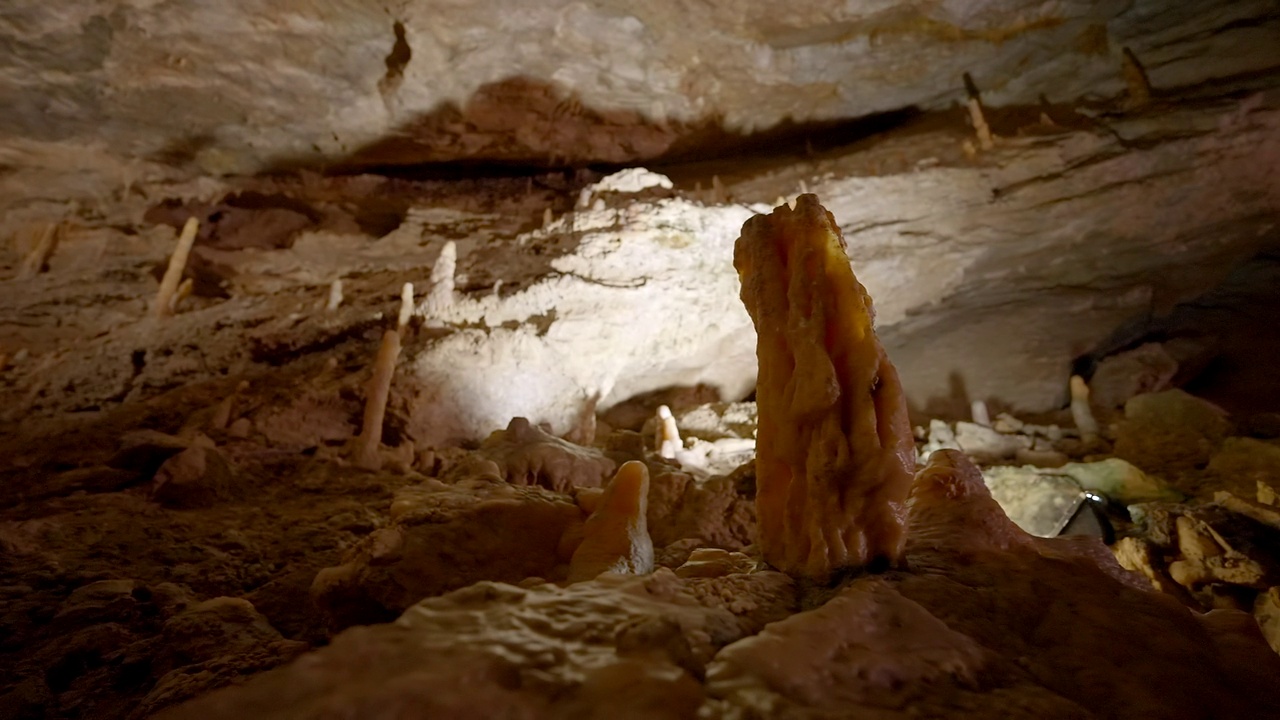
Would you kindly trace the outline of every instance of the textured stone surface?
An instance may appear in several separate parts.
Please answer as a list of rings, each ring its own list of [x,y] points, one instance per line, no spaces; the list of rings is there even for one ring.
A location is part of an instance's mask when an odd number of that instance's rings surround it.
[[[648,513],[648,526],[655,545],[664,546],[684,539],[695,538],[703,544],[729,550],[739,550],[754,541],[756,525],[755,507],[751,499],[740,494],[731,479],[722,477],[699,480],[685,473],[665,472],[652,477]]]
[[[347,715],[365,718],[403,717],[406,713],[447,717],[588,717],[608,707],[613,717],[690,718],[704,699],[701,684],[696,680],[717,649],[743,634],[731,610],[701,605],[669,570],[643,578],[611,576],[561,589],[545,584],[527,590],[497,583],[484,583],[415,605],[395,623],[354,629],[337,637],[328,652],[312,656],[237,693],[214,694],[167,717],[227,717],[247,711],[258,717]]]
[[[1125,419],[1119,424],[1115,448],[1116,455],[1149,472],[1158,472],[1171,475],[1205,467],[1231,430],[1231,424],[1222,411],[1209,403],[1179,390],[1134,397],[1125,404]]]
[[[842,177],[838,164],[817,164],[816,173],[834,172],[836,177],[807,183],[840,222],[860,278],[876,301],[879,332],[917,408],[936,405],[963,417],[970,399],[1001,400],[1022,411],[1065,406],[1071,360],[1105,340],[1116,327],[1140,317],[1167,312],[1174,303],[1196,296],[1221,281],[1234,264],[1275,241],[1280,180],[1266,169],[1280,161],[1280,120],[1274,91],[1222,104],[1192,104],[1110,125],[1110,132],[1076,132],[1010,139],[985,166],[925,168],[889,177]],[[959,400],[953,409],[939,400]]]
[[[402,491],[392,504],[390,525],[371,534],[344,555],[343,564],[319,572],[311,591],[334,627],[389,620],[419,600],[484,580],[515,583],[530,577],[563,579],[573,548],[561,549],[561,539],[570,528],[581,525],[585,515],[569,498],[535,487],[512,486],[496,477],[465,480],[449,487],[435,481]]]
[[[299,161],[415,162],[470,158],[544,162],[555,157],[578,161],[639,161],[667,151],[717,120],[732,132],[768,128],[782,121],[831,120],[905,108],[945,106],[962,97],[961,73],[970,72],[992,103],[1035,103],[1042,93],[1057,101],[1121,91],[1120,48],[1132,47],[1157,89],[1274,66],[1280,27],[1267,0],[1201,2],[1172,8],[1157,0],[1047,3],[1029,0],[867,1],[855,3],[799,0],[782,12],[762,1],[721,4],[668,0],[631,8],[605,2],[491,0],[481,4],[441,0],[402,0],[392,3],[242,0],[212,8],[194,0],[80,3],[73,11],[34,0],[15,0],[0,13],[0,101],[8,110],[0,124],[1,162],[18,167],[80,162],[85,171],[64,185],[86,191],[155,169],[119,163],[121,156],[218,172],[248,172]],[[16,184],[24,196],[43,192],[39,185]]]
[[[303,231],[289,248],[264,251],[195,249],[227,272],[226,295],[194,298],[193,307],[160,325],[141,319],[155,282],[144,270],[171,250],[172,235],[133,216],[152,204],[132,196],[105,218],[74,217],[85,230],[68,235],[43,275],[14,282],[0,315],[12,347],[29,347],[34,356],[16,368],[14,384],[0,387],[8,413],[96,408],[149,397],[176,385],[265,368],[357,338],[376,324],[403,281],[426,279],[447,237],[457,240],[460,296],[440,319],[447,332],[408,340],[393,391],[393,409],[418,447],[484,437],[520,415],[561,435],[574,428],[593,400],[601,411],[630,396],[673,385],[711,384],[730,400],[746,395],[755,380],[754,333],[738,300],[730,247],[743,222],[765,204],[711,206],[653,187],[640,197],[608,193],[603,205],[558,217],[540,231],[526,228],[548,205],[518,185],[501,194],[506,203],[483,213],[411,203],[400,227],[379,239],[337,230]],[[1045,410],[1063,405],[1072,359],[1093,349],[1119,326],[1198,294],[1242,258],[1273,241],[1280,218],[1280,179],[1268,169],[1280,163],[1280,100],[1273,90],[1227,100],[1191,102],[1101,125],[1008,139],[975,162],[960,156],[958,129],[900,137],[785,172],[768,172],[734,187],[735,198],[770,202],[804,177],[841,224],[860,278],[876,300],[878,329],[917,410],[956,398],[1000,400],[1018,410]],[[292,408],[264,407],[261,430],[302,449],[350,432],[346,409],[329,393]],[[332,206],[345,194],[383,197],[398,184],[365,177],[329,186],[313,178]],[[347,301],[333,314],[322,310],[330,281],[347,278]],[[940,163],[871,172],[868,166],[895,154]],[[332,417],[323,433],[297,421],[319,412]],[[14,267],[21,258],[0,247]]]
[[[506,481],[518,485],[535,485],[559,492],[569,492],[576,487],[599,487],[614,470],[616,463],[596,450],[578,446],[550,435],[532,426],[525,418],[514,418],[503,431],[494,432],[480,447],[480,455],[494,462]]]
[[[1043,411],[1065,404],[1071,362],[1136,316],[1165,309],[1210,287],[1235,263],[1272,240],[1280,206],[1280,180],[1266,169],[1280,160],[1280,113],[1274,91],[1224,103],[1187,107],[1101,129],[1011,140],[986,164],[930,168],[884,177],[865,176],[837,159],[823,166],[835,176],[810,185],[841,224],[860,277],[876,301],[878,329],[917,409],[957,398],[1000,400],[1020,410]],[[670,384],[709,383],[733,399],[754,380],[753,334],[743,309],[723,292],[737,292],[727,250],[740,225],[760,205],[705,208],[678,198],[585,211],[522,237],[518,244],[549,242],[570,232],[581,244],[552,263],[555,273],[512,295],[460,301],[447,312],[446,322],[484,325],[457,331],[412,361],[432,403],[414,418],[418,436],[433,441],[456,436],[479,436],[519,414],[565,433],[597,393],[601,407]],[[777,176],[742,185],[742,196],[778,186]],[[518,395],[497,390],[520,386]]]
[[[562,588],[542,584],[525,589],[488,581],[415,605],[394,623],[345,631],[328,647],[238,687],[213,693],[160,717],[241,718],[402,717],[410,713],[451,716],[680,718],[867,717],[895,720],[916,717],[1032,717],[1036,718],[1266,716],[1280,711],[1273,689],[1280,665],[1249,614],[1233,610],[1197,615],[1120,567],[1103,544],[1088,538],[1033,539],[1011,524],[986,491],[978,471],[958,452],[942,451],[918,477],[910,500],[912,521],[907,550],[911,570],[854,578],[839,588],[797,592],[787,577],[770,571],[683,580],[664,568],[646,577],[612,575]]]
[[[600,396],[600,409],[637,394],[674,385],[711,384],[733,399],[747,394],[755,381],[754,337],[750,321],[737,298],[737,278],[731,263],[732,243],[752,211],[745,206],[708,207],[683,199],[638,200],[624,196],[609,200],[612,206],[577,212],[515,239],[518,246],[567,243],[572,250],[552,259],[546,273],[508,296],[490,295],[461,299],[439,313],[436,319],[457,328],[409,361],[413,378],[425,388],[411,420],[410,432],[427,444],[484,436],[516,415],[535,423],[548,422],[556,434],[572,430],[591,398]]]

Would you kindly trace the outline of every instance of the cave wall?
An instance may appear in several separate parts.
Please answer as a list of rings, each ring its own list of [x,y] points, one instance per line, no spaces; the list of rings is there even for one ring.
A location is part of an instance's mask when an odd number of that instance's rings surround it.
[[[744,218],[803,188],[818,192],[843,225],[858,272],[877,300],[880,326],[918,407],[961,394],[1035,412],[1062,405],[1070,362],[1133,317],[1156,314],[1212,286],[1239,260],[1274,242],[1280,187],[1270,169],[1280,162],[1274,48],[1280,46],[1280,14],[1275,1],[1209,2],[1171,6],[1156,2],[797,2],[782,12],[762,2],[714,4],[665,0],[630,9],[620,3],[231,2],[216,8],[189,0],[81,3],[73,10],[17,0],[0,11],[0,237],[11,238],[42,222],[77,224],[112,237],[119,228],[154,230],[145,212],[160,202],[213,204],[237,183],[234,174],[454,162],[552,165],[690,158],[725,152],[733,135],[794,123],[836,121],[911,108],[940,109],[928,133],[907,132],[776,172],[751,170],[714,197],[682,189],[689,220],[676,228],[690,250],[667,249],[670,268],[607,257],[612,250],[546,267],[507,247],[525,242],[543,207],[530,195],[485,252],[529,263],[462,257],[472,274],[533,287],[518,298],[460,303],[445,322],[476,323],[412,358],[422,389],[415,421],[430,440],[480,436],[520,414],[566,429],[594,397],[601,407],[667,385],[706,380],[735,397],[751,386],[751,334],[737,305],[726,247]],[[32,328],[75,326],[58,311],[33,310],[45,286],[34,283],[4,307],[12,347],[43,351]],[[440,238],[406,228],[379,241],[409,254],[382,253],[370,267],[424,281]],[[971,131],[952,105],[964,94],[963,74],[975,78],[1001,140],[991,153],[961,153]],[[593,209],[556,217],[556,232],[586,247],[613,248],[615,221],[634,231],[645,218],[624,216],[624,205],[610,206],[599,229],[587,228]],[[1157,94],[1153,104],[1126,115],[1096,101],[1123,97],[1122,48],[1140,57]],[[292,255],[313,287],[357,271],[349,256],[320,251],[303,258],[304,241]],[[58,387],[86,388],[103,365],[86,362]],[[105,353],[121,378],[135,376],[129,348]],[[634,290],[595,282],[614,260]],[[157,386],[199,380],[148,364]],[[59,276],[61,287],[83,287],[81,279]],[[67,241],[52,269],[75,253]],[[101,241],[128,255],[119,238]],[[381,189],[380,178],[353,181]],[[361,248],[363,235],[340,240]]]

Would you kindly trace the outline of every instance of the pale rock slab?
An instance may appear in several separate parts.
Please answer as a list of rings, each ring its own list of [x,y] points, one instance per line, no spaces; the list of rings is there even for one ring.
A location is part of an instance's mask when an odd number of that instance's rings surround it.
[[[894,175],[850,177],[837,161],[807,183],[841,224],[858,276],[876,302],[878,331],[916,408],[955,398],[957,388],[967,395],[953,413],[967,413],[971,399],[999,400],[1016,411],[1038,412],[1065,406],[1072,360],[1107,339],[1114,329],[1137,317],[1162,313],[1220,283],[1232,266],[1275,241],[1280,215],[1280,177],[1268,170],[1280,162],[1280,94],[1269,90],[1239,100],[1171,107],[1165,112],[1118,121],[1103,130],[1006,139],[984,164],[929,168]],[[761,194],[776,177],[754,183]]]
[[[703,383],[717,387],[724,397],[742,397],[754,386],[756,368],[753,327],[738,298],[737,277],[731,262],[733,243],[743,222],[754,212],[745,206],[706,207],[681,199],[630,202],[623,207],[576,212],[515,240],[522,244],[545,236],[571,234],[579,239],[575,250],[552,261],[552,273],[510,296],[460,299],[431,318],[456,330],[410,360],[411,374],[424,387],[411,422],[411,433],[420,444],[431,445],[486,435],[516,417],[527,417],[534,424],[547,422],[558,435],[570,431],[591,397],[599,395],[599,408],[641,393],[670,386]]]
[[[211,173],[252,173],[283,163],[334,163],[351,157],[416,162],[467,159],[545,160],[556,155],[584,162],[635,162],[655,157],[709,123],[737,132],[766,129],[788,119],[800,122],[856,117],[908,107],[942,108],[962,98],[961,72],[973,75],[989,103],[1035,103],[1043,92],[1055,101],[1121,92],[1120,49],[1128,46],[1141,58],[1155,88],[1190,84],[1272,66],[1280,27],[1267,0],[1201,2],[1172,8],[1158,0],[1044,3],[1033,0],[955,0],[924,2],[795,0],[782,15],[773,3],[664,0],[627,8],[598,0],[554,0],[532,4],[514,0],[403,0],[393,3],[242,0],[213,7],[195,0],[78,3],[74,10],[36,0],[13,0],[0,13],[0,98],[7,111],[0,129],[0,163],[36,170],[89,155],[85,173],[62,178],[63,187],[88,194],[175,165]],[[24,196],[41,196],[48,188],[19,180],[12,185]],[[388,139],[396,152],[369,152]]]

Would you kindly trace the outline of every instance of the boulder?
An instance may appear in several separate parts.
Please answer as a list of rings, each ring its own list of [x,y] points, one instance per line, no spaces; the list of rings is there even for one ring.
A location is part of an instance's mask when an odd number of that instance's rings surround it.
[[[321,570],[312,586],[313,596],[334,627],[388,621],[419,600],[483,581],[516,583],[530,577],[564,579],[573,548],[562,549],[562,539],[570,529],[580,529],[585,515],[570,498],[535,486],[514,486],[495,477],[463,480],[451,486],[434,481],[400,491],[392,504],[390,525],[374,532],[345,554],[342,565]]]
[[[1089,383],[1092,403],[1096,407],[1109,412],[1121,407],[1130,399],[1138,395],[1166,390],[1178,372],[1179,363],[1160,343],[1147,343],[1133,349],[1107,357],[1100,362]]]
[[[1123,421],[1119,423],[1114,450],[1117,457],[1132,463],[1145,471],[1171,475],[1204,468],[1231,428],[1231,424],[1220,409],[1181,390],[1171,390],[1166,392],[1136,396],[1126,403]]]

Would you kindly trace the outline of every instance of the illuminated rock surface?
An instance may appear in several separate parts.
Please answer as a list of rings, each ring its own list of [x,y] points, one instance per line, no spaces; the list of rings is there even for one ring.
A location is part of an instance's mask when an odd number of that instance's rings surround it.
[[[568,582],[577,582],[593,579],[605,572],[641,575],[651,573],[654,567],[654,550],[647,526],[648,499],[650,488],[649,473],[644,464],[638,461],[632,461],[623,465],[605,489],[590,517],[585,522],[582,530],[583,538],[570,559]]]
[[[784,206],[747,222],[735,248],[734,263],[742,280],[742,298],[757,328],[759,368],[757,395],[759,422],[756,454],[758,541],[767,562],[788,574],[825,580],[837,570],[898,562],[905,537],[905,501],[915,466],[915,450],[907,415],[906,399],[896,372],[875,335],[871,299],[850,270],[844,241],[834,220],[813,195],[801,195],[794,209]]]
[[[1046,4],[1022,0],[834,4],[820,0],[798,0],[781,16],[772,4],[758,1],[715,6],[671,0],[621,10],[605,3],[558,0],[531,6],[512,0],[462,4],[433,0],[410,0],[386,8],[362,2],[288,3],[247,0],[213,10],[193,0],[161,3],[89,3],[68,14],[34,0],[9,2],[0,18],[0,96],[9,110],[0,131],[6,165],[49,167],[77,158],[84,170],[67,187],[127,182],[127,176],[173,166],[213,173],[249,173],[298,162],[415,163],[463,158],[539,162],[554,158],[577,163],[643,161],[700,139],[700,132],[721,122],[731,132],[766,129],[788,119],[800,122],[859,117],[908,107],[943,108],[962,97],[961,72],[971,73],[993,102],[1035,104],[1043,92],[1054,101],[1122,90],[1121,47],[1132,47],[1156,88],[1196,83],[1271,66],[1279,29],[1266,1],[1201,3],[1173,9],[1160,2]]]

